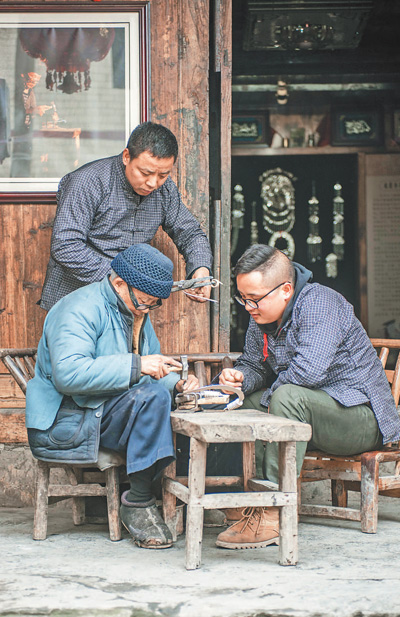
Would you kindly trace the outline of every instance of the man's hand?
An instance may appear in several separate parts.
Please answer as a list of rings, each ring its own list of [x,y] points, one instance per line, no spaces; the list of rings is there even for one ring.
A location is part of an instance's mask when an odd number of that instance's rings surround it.
[[[182,380],[178,381],[175,387],[176,387],[177,392],[181,393],[184,392],[188,392],[197,388],[199,388],[199,382],[195,375],[189,375],[187,380],[186,381]]]
[[[244,377],[242,372],[237,370],[233,368],[224,368],[219,377],[219,385],[228,385],[237,388],[242,388],[243,380]]]
[[[176,372],[175,368],[182,370],[182,364],[170,357],[157,354],[144,356],[141,357],[141,371],[142,375],[149,375],[155,379],[160,379],[171,372]]]
[[[192,300],[198,302],[205,302],[207,298],[210,298],[211,292],[211,285],[207,285],[207,286],[195,288],[188,290],[188,297]],[[210,276],[209,269],[205,267],[201,267],[193,272],[192,279],[198,278],[202,278]],[[190,296],[199,296],[194,298]]]

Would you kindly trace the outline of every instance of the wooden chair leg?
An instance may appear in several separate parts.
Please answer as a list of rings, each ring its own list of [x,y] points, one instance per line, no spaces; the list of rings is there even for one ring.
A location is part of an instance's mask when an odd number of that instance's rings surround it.
[[[163,472],[162,489],[162,508],[164,521],[171,531],[174,543],[177,539],[176,518],[176,496],[165,489],[165,482],[164,478],[168,477],[174,480],[176,479],[176,463],[174,460],[169,466],[165,468]]]
[[[243,473],[243,479],[244,491],[247,492],[248,490],[248,483],[249,479],[254,478],[256,474],[255,448],[255,442],[242,442],[242,451]]]
[[[74,525],[78,526],[84,524],[86,515],[85,512],[85,499],[81,497],[72,497],[72,516]]]
[[[49,485],[50,467],[46,462],[36,460],[35,480],[34,511],[33,540],[45,540],[47,536],[48,501],[48,491]]]
[[[205,488],[206,458],[207,448],[207,444],[191,437],[190,442],[189,485],[190,496],[187,508],[186,539],[186,569],[192,570],[201,566],[201,557],[204,511],[203,506],[194,505],[192,501],[197,501],[204,496]]]
[[[280,527],[279,536],[280,540],[279,547],[279,563],[282,565],[296,565],[298,560],[298,525],[297,500],[294,505],[281,506],[280,511]],[[283,492],[287,492],[294,493],[297,497],[296,447],[296,442],[281,442],[279,445],[279,490]]]
[[[361,531],[365,533],[377,533],[378,513],[379,479],[379,460],[376,453],[364,453],[361,458]]]
[[[300,514],[300,510],[302,499],[302,484],[301,477],[300,475],[297,479],[297,506],[298,522],[299,520]]]
[[[110,537],[111,541],[118,541],[122,538],[120,514],[119,476],[119,469],[116,465],[105,470],[107,498],[108,520]]]
[[[82,497],[72,497],[72,516],[74,525],[78,526],[85,523],[85,499]],[[72,486],[76,486],[82,483],[83,473],[82,469],[74,467],[66,466],[64,468],[69,481]]]
[[[343,480],[331,480],[331,488],[332,506],[337,507],[347,507],[348,503],[348,493],[346,489],[345,490],[345,485]]]

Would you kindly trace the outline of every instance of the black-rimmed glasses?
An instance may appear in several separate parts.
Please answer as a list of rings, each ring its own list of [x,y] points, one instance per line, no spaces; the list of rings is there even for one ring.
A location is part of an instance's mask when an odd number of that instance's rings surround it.
[[[235,294],[234,298],[240,305],[245,306],[246,304],[251,308],[258,309],[259,307],[259,303],[269,295],[277,289],[288,282],[289,281],[286,281],[281,283],[275,287],[258,300],[247,299],[243,299],[239,294]]]
[[[131,287],[128,284],[129,295],[136,310],[154,310],[158,308],[162,305],[162,299],[160,298],[157,299],[156,303],[152,304],[153,305],[139,303]]]

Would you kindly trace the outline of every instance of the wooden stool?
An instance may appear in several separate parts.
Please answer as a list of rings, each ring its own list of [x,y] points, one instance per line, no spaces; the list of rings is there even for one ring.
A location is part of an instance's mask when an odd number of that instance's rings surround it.
[[[115,464],[110,465],[102,471],[95,465],[74,465],[36,460],[33,538],[35,540],[45,540],[47,536],[48,504],[72,498],[72,517],[75,525],[81,525],[85,523],[85,498],[103,496],[107,497],[107,509],[110,541],[119,541],[122,537],[120,515],[120,498],[119,491],[121,462],[116,460]],[[63,468],[69,483],[50,483],[51,469]]]
[[[176,478],[175,463],[171,464],[164,472],[163,485],[163,504],[164,520],[170,527],[175,539],[174,523],[175,519],[176,497],[187,504],[186,541],[186,568],[190,570],[200,567],[204,509],[213,509],[255,506],[276,506],[280,507],[279,560],[280,565],[295,565],[298,559],[297,536],[297,485],[296,462],[296,441],[308,441],[311,437],[311,429],[310,425],[285,419],[254,410],[239,410],[224,412],[213,411],[196,413],[190,412],[172,412],[171,417],[173,432],[190,437],[190,455],[188,487]],[[243,489],[254,492],[205,494],[206,485],[218,485],[225,484],[215,477],[211,483],[206,479],[206,459],[207,443],[231,443],[240,441],[243,445]],[[279,442],[279,491],[272,483],[254,478],[255,472],[254,444],[256,440]]]

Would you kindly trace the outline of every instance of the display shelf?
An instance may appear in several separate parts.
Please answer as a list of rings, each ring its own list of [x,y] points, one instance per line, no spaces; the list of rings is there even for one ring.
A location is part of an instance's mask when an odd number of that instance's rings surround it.
[[[245,144],[241,145],[232,145],[232,156],[265,156],[288,155],[321,155],[344,154],[371,153],[386,153],[385,147],[357,147],[351,146],[335,147],[331,146],[315,147],[272,148],[263,144]]]

